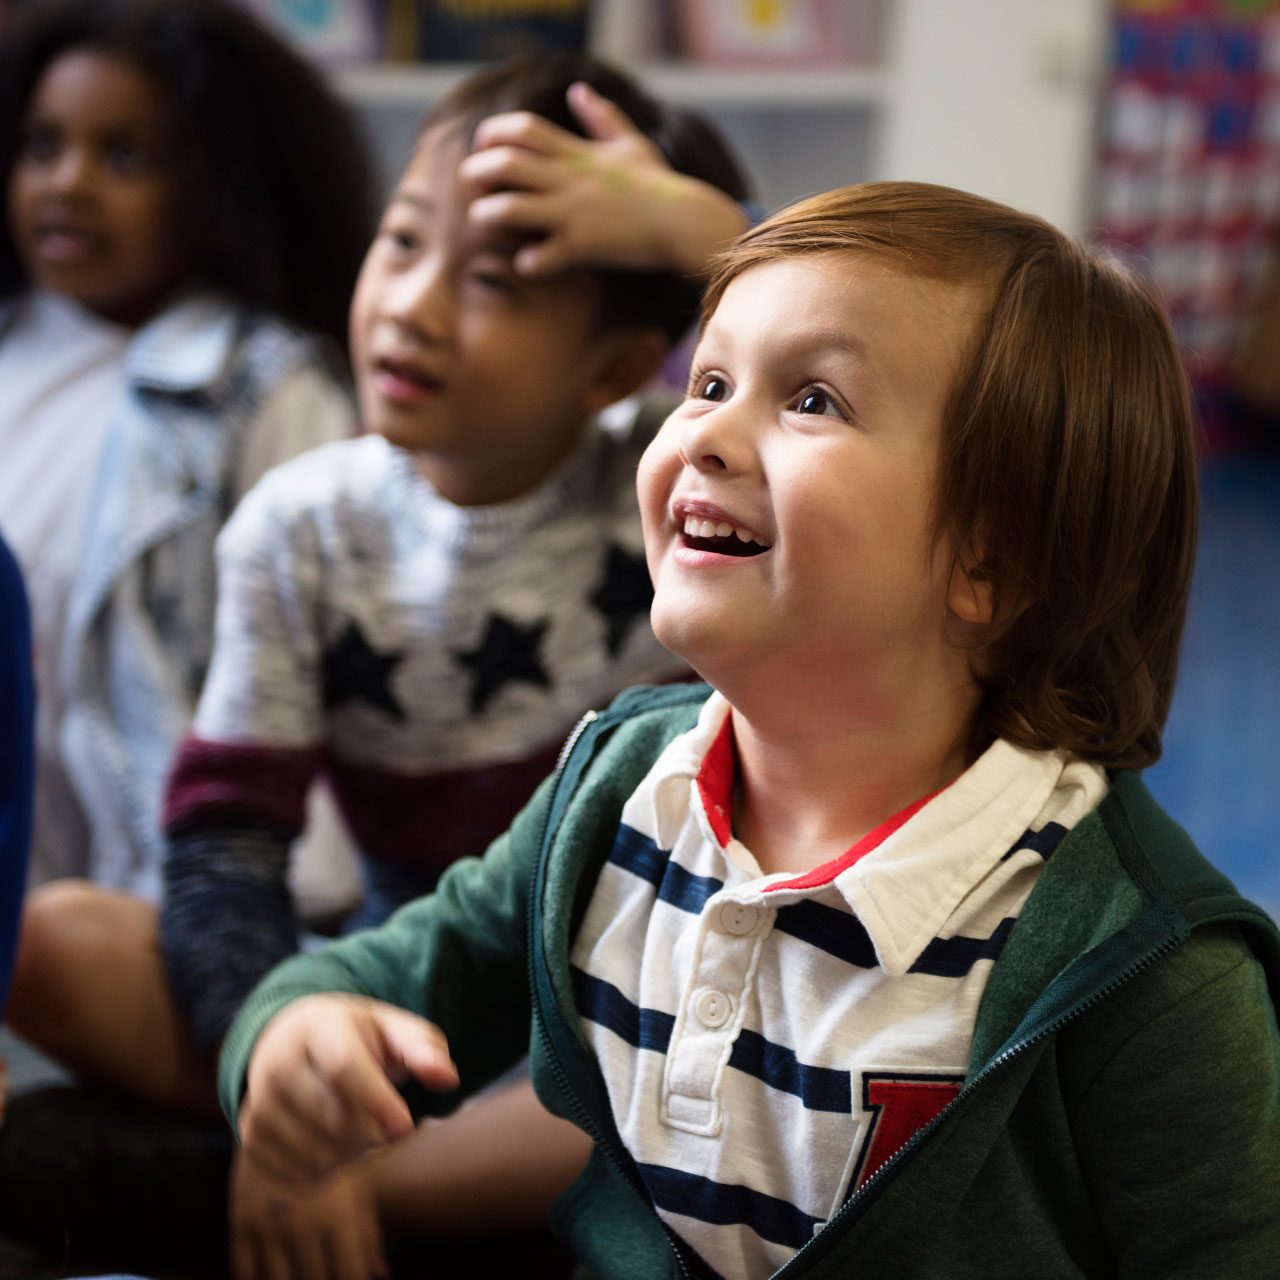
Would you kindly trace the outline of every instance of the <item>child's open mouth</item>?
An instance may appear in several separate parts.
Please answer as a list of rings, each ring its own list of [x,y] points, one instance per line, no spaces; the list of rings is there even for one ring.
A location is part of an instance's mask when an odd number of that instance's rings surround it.
[[[685,517],[683,531],[685,545],[691,549],[729,556],[746,557],[758,555],[768,550],[769,546],[750,530],[735,526],[727,522],[710,520],[690,515]]]

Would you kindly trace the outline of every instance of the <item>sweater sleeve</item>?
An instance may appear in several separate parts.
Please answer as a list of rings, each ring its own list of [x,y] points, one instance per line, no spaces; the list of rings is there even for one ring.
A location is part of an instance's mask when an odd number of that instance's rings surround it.
[[[405,1008],[436,1023],[446,1033],[465,1096],[475,1092],[519,1060],[529,1047],[531,1009],[527,968],[529,893],[552,786],[547,780],[505,834],[492,844],[484,857],[459,860],[443,876],[435,892],[400,909],[386,925],[337,941],[319,952],[297,956],[271,973],[246,1001],[224,1042],[219,1066],[219,1091],[224,1111],[235,1128],[249,1061],[256,1041],[271,1018],[288,1004],[306,995],[328,992],[362,995]],[[424,1096],[414,1101],[422,1107],[440,1108],[442,1099]]]
[[[1274,1276],[1280,1253],[1280,1216],[1275,1192],[1280,1183],[1280,1037],[1264,971],[1232,929],[1210,929],[1154,968],[1166,970],[1133,981],[1131,1035],[1112,1053],[1084,1095],[1072,1125],[1099,1217],[1108,1236],[1121,1280],[1191,1280],[1210,1275],[1251,1280]],[[1143,990],[1166,998],[1150,1018],[1136,1012]]]
[[[33,726],[34,704],[31,632],[26,598],[19,570],[7,546],[0,540],[0,1015],[4,1006],[15,945],[28,861],[31,830],[33,782]]]
[[[214,654],[193,730],[180,749],[169,781],[165,818],[167,840],[160,922],[162,952],[173,991],[203,1050],[213,1054],[244,997],[268,970],[298,949],[298,923],[287,879],[290,845],[303,828],[307,793],[318,769],[323,728],[323,696],[319,604],[322,565],[310,523],[273,476],[249,496],[228,525],[218,544],[219,592]]]

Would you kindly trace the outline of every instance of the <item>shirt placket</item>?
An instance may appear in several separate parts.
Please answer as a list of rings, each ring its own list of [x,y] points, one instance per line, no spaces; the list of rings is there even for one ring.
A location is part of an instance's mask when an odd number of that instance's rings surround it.
[[[724,1072],[753,994],[761,950],[773,924],[774,911],[763,903],[759,891],[744,887],[722,890],[707,900],[699,916],[693,958],[681,992],[679,1011],[668,1048],[663,1081],[661,1116],[664,1124],[687,1132],[715,1136],[722,1126],[721,1089]]]

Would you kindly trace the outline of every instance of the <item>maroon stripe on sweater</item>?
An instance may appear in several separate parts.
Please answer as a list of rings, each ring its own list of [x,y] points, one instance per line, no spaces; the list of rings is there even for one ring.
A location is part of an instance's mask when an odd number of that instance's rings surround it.
[[[321,765],[321,753],[315,748],[295,749],[209,741],[189,734],[181,745],[169,778],[164,815],[165,830],[169,833],[199,825],[264,825],[297,833],[304,827],[306,794]]]
[[[551,772],[561,745],[560,738],[523,760],[454,771],[403,774],[329,758],[326,765],[331,787],[358,846],[372,859],[429,871],[440,871],[459,857],[482,854],[492,840],[502,834],[542,780]]]

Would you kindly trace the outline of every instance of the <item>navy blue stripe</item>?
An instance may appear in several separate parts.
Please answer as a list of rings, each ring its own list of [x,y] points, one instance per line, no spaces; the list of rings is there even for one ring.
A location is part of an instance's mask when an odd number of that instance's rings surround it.
[[[571,973],[576,1007],[581,1016],[613,1032],[635,1048],[665,1053],[669,1044],[675,1019],[673,1015],[636,1005],[614,986],[606,981],[592,976],[577,967],[571,967]]]
[[[620,824],[609,861],[639,877],[655,887],[658,898],[681,910],[698,915],[710,897],[723,888],[723,880],[696,875],[672,860],[669,853],[659,848],[653,840],[625,824]]]
[[[1047,861],[1069,830],[1061,824],[1051,821],[1038,831],[1028,829],[1003,856],[1001,861],[1006,860],[1021,850],[1028,849],[1035,851]]]
[[[764,1239],[796,1250],[813,1238],[814,1227],[822,1220],[811,1216],[789,1202],[740,1185],[719,1183],[700,1176],[658,1165],[639,1164],[639,1170],[657,1208],[716,1225],[745,1225]]]
[[[871,939],[862,923],[852,914],[807,899],[778,909],[775,928],[852,965],[865,969],[874,968],[878,962]]]
[[[851,1110],[851,1088],[849,1072],[819,1067],[799,1062],[793,1050],[770,1041],[753,1031],[742,1029],[735,1043],[727,1065],[761,1080],[771,1087],[798,1097],[807,1109],[848,1114]]]
[[[935,938],[926,947],[909,972],[948,977],[963,977],[980,960],[998,957],[1015,923],[1015,918],[1005,917],[987,939],[958,936],[947,939]]]
[[[656,888],[661,882],[664,868],[670,855],[658,849],[654,842],[623,822],[618,829],[610,855],[609,861],[648,882]]]

